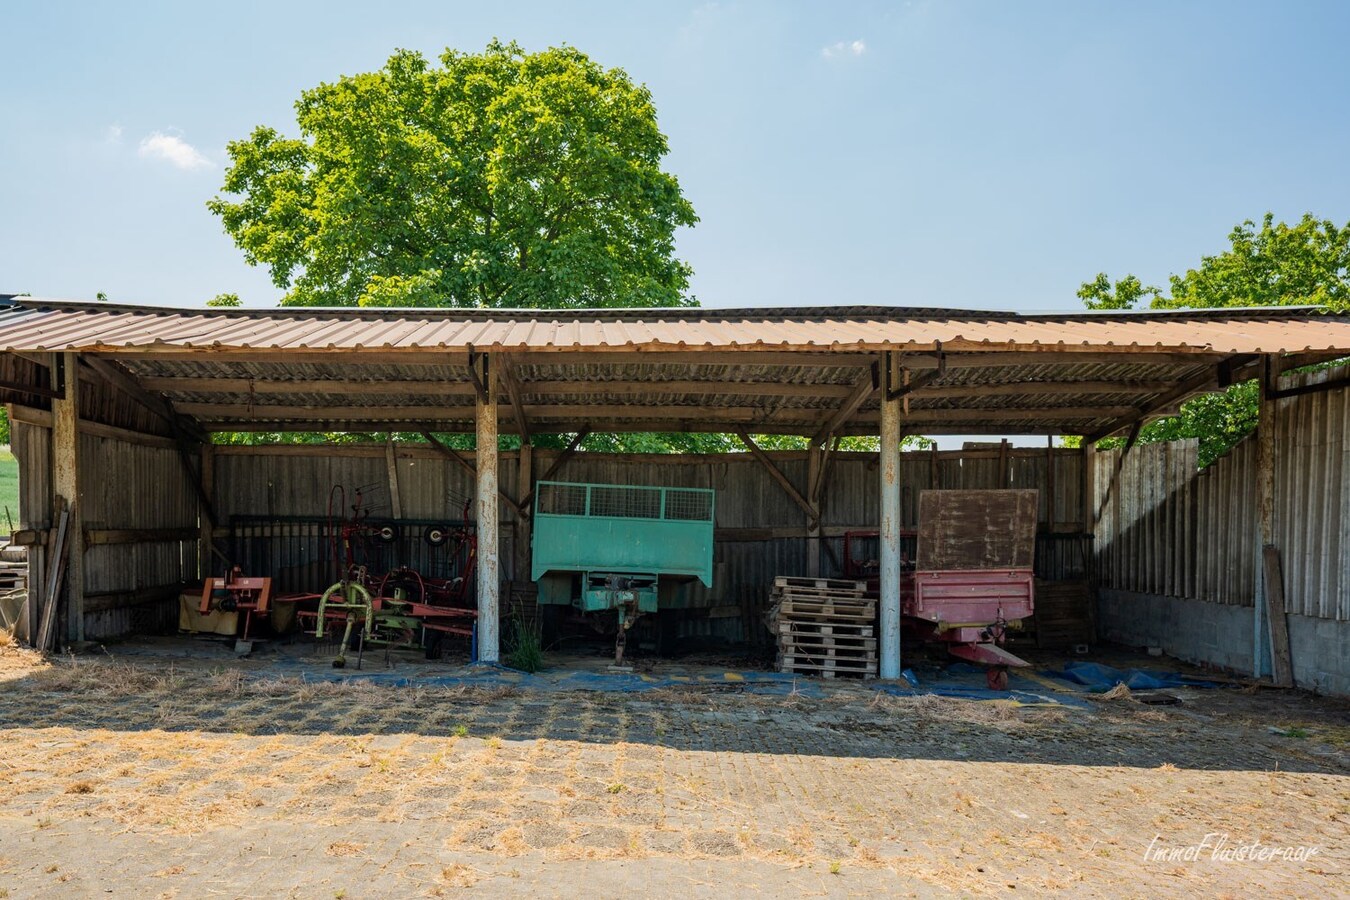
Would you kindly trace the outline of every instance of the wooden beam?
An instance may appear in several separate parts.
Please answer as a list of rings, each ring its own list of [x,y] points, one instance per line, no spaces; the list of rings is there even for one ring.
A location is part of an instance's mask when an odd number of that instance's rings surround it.
[[[1084,440],[1095,443],[1124,429],[1144,424],[1150,419],[1168,414],[1169,410],[1194,394],[1217,388],[1218,380],[1217,373],[1211,369],[1184,382],[1172,390],[1142,407],[1138,407],[1114,419],[1111,423],[1092,434],[1084,436]]]
[[[1278,357],[1275,371],[1276,375],[1282,374],[1294,369],[1312,365],[1316,365],[1335,361],[1350,358],[1350,352],[1343,350],[1336,351],[1309,351],[1290,354]]]
[[[81,433],[138,444],[169,449],[176,449],[178,445],[174,439],[81,419],[79,423],[79,429]],[[10,403],[9,407],[11,420],[47,429],[52,428],[52,415],[50,411]]]
[[[507,394],[517,426],[518,433],[526,443],[530,437],[528,421],[521,398],[521,386],[514,371],[509,357],[497,356],[493,358],[497,363],[502,384],[506,389]]]
[[[115,350],[97,350],[81,351],[86,358],[101,358],[129,362],[255,363],[288,365],[301,364],[333,365],[337,353],[342,366],[356,368],[363,365],[380,366],[434,366],[462,368],[468,365],[468,351],[431,351],[414,349],[395,351],[380,348],[335,350],[326,348],[300,348],[284,350],[217,350],[206,348],[167,349],[162,347],[143,349],[122,347]]]
[[[398,476],[397,463],[394,450],[393,435],[391,433],[386,435],[385,452],[386,471],[393,515],[394,519],[403,519],[403,514],[402,500]]]
[[[978,368],[994,368],[1025,365],[1054,366],[1095,364],[1122,364],[1150,366],[1212,365],[1232,354],[1204,350],[1188,351],[1157,351],[1147,348],[1131,351],[1102,351],[1089,347],[1080,348],[1048,346],[1041,350],[969,351],[956,351],[948,344],[944,344],[945,367],[949,369]],[[914,370],[939,368],[939,358],[937,353],[913,353],[905,352],[900,366]]]
[[[179,413],[167,399],[144,388],[133,375],[114,362],[97,357],[82,357],[82,362],[102,378],[168,424],[176,434],[183,434],[195,440],[199,440],[204,436],[194,424],[184,423]]]
[[[94,546],[179,542],[197,541],[201,532],[197,527],[184,528],[128,529],[86,529],[84,533],[87,545]]]
[[[401,406],[337,407],[273,405],[243,406],[185,403],[180,408],[203,416],[203,421],[214,430],[228,430],[228,425],[274,424],[260,430],[279,430],[274,422],[337,422],[370,423],[436,421],[470,421],[471,407]],[[583,403],[553,406],[527,406],[524,411],[532,423],[560,418],[572,422],[581,419],[711,422],[745,425],[748,429],[773,427],[779,424],[805,425],[815,423],[816,434],[821,432],[821,424],[813,408],[781,408],[767,412],[761,407],[652,406],[646,405],[594,405]],[[1100,406],[952,408],[913,408],[908,418],[917,423],[950,421],[954,422],[1103,419],[1139,413],[1138,406]],[[863,422],[877,422],[876,410],[854,413]],[[240,421],[230,424],[224,417],[238,417]]]
[[[874,363],[869,373],[855,383],[841,405],[828,416],[822,424],[814,439],[814,443],[823,443],[867,401],[877,394],[880,388],[880,376],[877,364]]]
[[[174,393],[234,394],[245,395],[311,394],[315,393],[348,396],[384,396],[397,394],[434,397],[452,396],[469,398],[475,395],[473,385],[468,381],[446,381],[415,379],[365,380],[302,379],[290,380],[177,376],[141,377],[140,382],[149,390]]]
[[[1263,546],[1262,561],[1262,572],[1267,612],[1269,616],[1272,653],[1272,679],[1278,687],[1295,687],[1286,605],[1283,586],[1280,556],[1277,547],[1268,544]]]
[[[477,547],[476,577],[477,619],[475,626],[476,632],[477,661],[495,665],[499,658],[500,588],[498,433],[497,426],[498,388],[496,375],[485,367],[483,381],[484,392],[475,404],[476,452],[475,516]]]
[[[62,398],[62,393],[48,387],[19,382],[0,379],[0,389],[5,389],[36,396],[54,399]]]
[[[1087,380],[1083,381],[1025,381],[985,384],[937,385],[929,384],[918,387],[911,386],[910,394],[915,399],[966,399],[980,397],[1005,396],[1113,395],[1154,394],[1169,390],[1176,386],[1177,382],[1160,380],[1146,381],[1122,381]]]
[[[813,528],[818,524],[819,518],[818,513],[811,504],[797,489],[786,476],[744,430],[738,430],[737,436],[755,458],[768,472],[771,476],[784,490],[788,495],[808,516],[808,528]]]

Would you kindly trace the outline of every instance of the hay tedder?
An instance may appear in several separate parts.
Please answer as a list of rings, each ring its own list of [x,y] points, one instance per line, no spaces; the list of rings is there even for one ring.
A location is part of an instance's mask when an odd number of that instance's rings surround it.
[[[918,529],[901,535],[915,553],[902,552],[900,599],[903,631],[912,639],[944,645],[950,655],[984,667],[989,688],[1006,690],[1009,668],[1031,665],[1003,648],[1008,630],[1016,628],[1034,611],[1034,560],[1038,496],[1035,490],[928,490],[920,492]],[[846,533],[844,569],[849,578],[867,578],[873,591],[878,589],[877,531]]]
[[[606,629],[611,621],[616,629],[615,665],[622,667],[627,633],[639,616],[660,610],[663,593],[672,599],[680,586],[696,580],[712,587],[714,490],[694,488],[670,488],[540,481],[533,528],[532,577],[538,584],[538,603],[545,609],[571,608]]]

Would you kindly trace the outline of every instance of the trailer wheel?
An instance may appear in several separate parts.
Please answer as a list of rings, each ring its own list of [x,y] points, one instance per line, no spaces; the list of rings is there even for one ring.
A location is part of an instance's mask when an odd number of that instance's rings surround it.
[[[1008,691],[1008,670],[1006,666],[991,666],[986,668],[986,678],[988,689],[996,691]]]

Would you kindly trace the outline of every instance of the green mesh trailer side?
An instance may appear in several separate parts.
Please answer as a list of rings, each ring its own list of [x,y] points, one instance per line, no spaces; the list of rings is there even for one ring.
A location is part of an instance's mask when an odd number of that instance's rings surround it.
[[[695,577],[708,587],[712,586],[714,493],[712,489],[651,487],[555,482],[539,482],[533,524],[532,577],[536,581],[550,572],[603,572]]]

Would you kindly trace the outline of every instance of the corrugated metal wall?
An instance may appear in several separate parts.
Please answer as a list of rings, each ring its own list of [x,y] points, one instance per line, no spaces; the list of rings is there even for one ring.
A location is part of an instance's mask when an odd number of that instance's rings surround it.
[[[1203,471],[1197,470],[1198,441],[1136,445],[1121,462],[1122,450],[1101,451],[1095,465],[1095,508],[1101,510],[1096,529],[1097,569],[1101,587],[1246,606],[1253,602],[1254,551],[1257,522],[1255,469],[1256,443],[1251,438]]]
[[[1281,554],[1286,603],[1290,613],[1350,622],[1350,389],[1343,388],[1277,400],[1275,535]],[[1297,386],[1344,378],[1350,374],[1350,366],[1293,376],[1281,386]]]
[[[1251,436],[1205,470],[1197,470],[1197,442],[1191,441],[1135,446],[1120,464],[1121,450],[1099,452],[1094,469],[1094,508],[1102,509],[1095,530],[1099,583],[1104,588],[1234,605],[1254,603],[1259,523],[1256,438]],[[1276,546],[1280,547],[1288,612],[1301,615],[1350,621],[1350,467],[1350,390],[1339,389],[1276,400],[1275,483]],[[1281,388],[1346,376],[1350,367],[1282,378]]]

